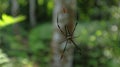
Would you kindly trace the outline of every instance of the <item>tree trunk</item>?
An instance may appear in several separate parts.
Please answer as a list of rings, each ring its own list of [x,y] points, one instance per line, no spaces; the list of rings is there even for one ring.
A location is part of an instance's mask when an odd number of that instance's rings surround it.
[[[11,0],[11,12],[12,16],[16,17],[18,14],[19,9],[19,5],[17,0]],[[13,30],[14,34],[18,35],[19,33],[19,25],[18,24],[14,24],[13,26]]]
[[[11,0],[11,13],[13,16],[17,16],[19,9],[19,5],[17,1],[18,0]]]
[[[76,0],[54,0],[55,6],[53,14],[53,20],[54,28],[54,32],[51,46],[52,48],[52,63],[51,67],[72,67],[73,55],[73,46],[71,45],[74,45],[69,42],[67,43],[67,47],[65,53],[64,52],[64,56],[61,60],[60,57],[62,55],[65,45],[66,41],[63,42],[63,41],[65,38],[65,37],[60,31],[57,25],[57,16],[58,18],[58,23],[60,26],[61,30],[63,30],[63,31],[66,35],[65,30],[65,25],[68,25],[68,30],[69,28],[70,33],[72,33],[74,26],[75,13],[76,7]],[[61,43],[62,42],[64,43]]]
[[[30,18],[28,19],[30,19],[30,23],[31,27],[35,27],[36,23],[36,18],[35,13],[36,9],[35,11],[36,5],[36,0],[29,0],[29,14]]]

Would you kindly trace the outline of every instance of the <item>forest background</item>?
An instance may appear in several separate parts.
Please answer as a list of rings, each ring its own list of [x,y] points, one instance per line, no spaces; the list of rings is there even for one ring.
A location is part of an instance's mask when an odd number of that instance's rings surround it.
[[[53,0],[0,0],[0,19],[1,17],[0,24],[0,67],[50,67],[52,61],[51,60],[51,50],[54,48],[51,48],[51,44],[53,33],[53,24],[52,20],[53,16],[54,2]],[[74,49],[74,52],[73,67],[119,67],[120,65],[120,1],[118,0],[77,0],[77,10],[79,18],[79,22],[76,29],[75,34],[80,36],[75,39],[78,45],[82,50],[82,55],[77,54],[77,49]]]

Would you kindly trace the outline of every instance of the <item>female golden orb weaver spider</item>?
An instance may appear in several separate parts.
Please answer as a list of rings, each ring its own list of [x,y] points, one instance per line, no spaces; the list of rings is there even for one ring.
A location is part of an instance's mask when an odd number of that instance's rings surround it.
[[[59,23],[58,25],[59,20],[58,19],[58,15],[57,17],[57,25],[61,33],[65,38],[66,41],[65,46],[64,48],[61,56],[60,59],[62,59],[64,55],[64,53],[66,49],[68,41],[70,41],[80,52],[80,49],[74,41],[74,40],[72,39],[76,37],[73,37],[74,32],[78,23],[79,22],[76,22],[72,32],[70,32],[69,28],[68,30],[68,25],[66,25],[64,26],[65,32],[61,29]]]

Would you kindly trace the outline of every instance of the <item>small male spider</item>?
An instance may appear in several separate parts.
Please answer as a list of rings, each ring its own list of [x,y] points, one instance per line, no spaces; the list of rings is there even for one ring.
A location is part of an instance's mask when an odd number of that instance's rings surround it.
[[[63,31],[60,27],[58,23],[59,22],[58,19],[58,15],[57,18],[57,25],[60,31],[63,35],[65,38],[66,42],[65,46],[63,50],[63,52],[60,58],[61,60],[63,58],[65,50],[66,50],[67,44],[69,40],[72,44],[73,42],[74,47],[75,46],[79,51],[80,49],[74,41],[73,38],[74,38],[73,35],[75,30],[78,23],[79,22],[76,22],[74,28],[72,32],[70,32],[69,28],[68,30],[68,25],[65,25],[64,29],[65,27],[65,32],[63,32]]]

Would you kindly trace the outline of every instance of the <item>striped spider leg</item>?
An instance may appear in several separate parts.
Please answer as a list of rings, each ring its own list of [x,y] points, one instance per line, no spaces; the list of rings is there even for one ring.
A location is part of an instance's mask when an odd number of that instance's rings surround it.
[[[65,48],[64,46],[63,52],[60,58],[61,60],[63,58],[65,50],[66,50],[67,44],[69,40],[79,51],[80,49],[74,41],[73,38],[74,38],[73,35],[75,30],[78,23],[76,22],[75,26],[74,27],[72,32],[69,31],[71,30],[69,30],[67,25],[65,25],[65,32],[63,32],[63,31],[60,27],[58,23],[58,16],[57,19],[57,25],[61,33],[64,35],[66,43],[65,44]]]

